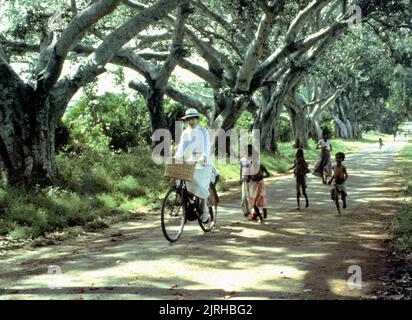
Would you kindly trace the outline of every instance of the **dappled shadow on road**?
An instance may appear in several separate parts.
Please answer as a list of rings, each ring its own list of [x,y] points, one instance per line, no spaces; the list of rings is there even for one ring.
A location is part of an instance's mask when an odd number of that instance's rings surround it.
[[[18,289],[7,289],[9,290],[0,289],[0,296],[8,296],[14,299],[27,299],[34,297],[37,299],[58,300],[70,297],[73,299],[138,299],[153,299],[153,297],[170,300],[174,299],[179,300],[202,299],[201,297],[212,299],[258,299],[277,298],[283,295],[283,291],[271,291],[262,290],[258,292],[254,291],[243,291],[239,292],[227,291],[216,289],[195,289],[189,290],[176,288],[146,287],[132,286],[85,287],[67,287],[56,289],[40,288]]]
[[[102,298],[221,299],[228,295],[232,298],[269,299],[283,298],[304,299],[344,299],[371,296],[379,279],[386,270],[385,259],[388,254],[385,241],[388,237],[387,227],[398,204],[396,196],[399,185],[390,170],[392,153],[372,155],[367,153],[347,161],[350,178],[348,182],[349,196],[349,208],[339,217],[329,196],[330,187],[322,185],[317,177],[309,177],[309,195],[311,199],[311,208],[295,212],[294,183],[293,178],[268,186],[269,218],[264,225],[243,220],[238,201],[224,203],[220,209],[218,226],[210,234],[203,234],[196,222],[188,225],[182,238],[176,244],[167,244],[161,233],[158,217],[148,217],[144,223],[134,222],[122,225],[122,236],[110,237],[110,229],[95,237],[63,242],[61,245],[41,248],[21,254],[8,254],[0,262],[0,287],[7,289],[0,292],[0,298],[26,298],[34,296],[64,298],[73,298],[81,292],[83,298]],[[349,265],[358,265],[362,268],[363,288],[359,291],[347,289],[347,280],[350,276],[347,272]],[[46,274],[48,265],[60,265],[64,273],[58,276]],[[62,290],[48,290],[48,285],[58,278]]]

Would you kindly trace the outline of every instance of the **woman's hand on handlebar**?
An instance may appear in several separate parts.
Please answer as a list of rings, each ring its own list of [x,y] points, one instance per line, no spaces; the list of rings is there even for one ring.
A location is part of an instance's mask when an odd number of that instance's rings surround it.
[[[191,164],[196,164],[205,165],[206,163],[206,158],[207,157],[203,156],[199,159],[195,160],[189,160],[185,162]]]

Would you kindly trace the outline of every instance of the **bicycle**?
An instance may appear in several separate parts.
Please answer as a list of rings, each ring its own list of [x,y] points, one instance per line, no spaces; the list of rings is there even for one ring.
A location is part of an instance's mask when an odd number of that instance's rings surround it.
[[[212,185],[208,186],[210,190],[209,194],[207,207],[209,211],[209,219],[204,223],[201,219],[201,215],[203,207],[199,198],[188,191],[185,180],[180,180],[179,184],[171,187],[166,194],[162,204],[161,217],[161,221],[162,231],[166,239],[170,242],[175,242],[180,238],[183,233],[184,227],[187,222],[197,220],[201,228],[205,232],[210,232],[216,224],[217,212],[218,197],[215,189],[212,189]]]

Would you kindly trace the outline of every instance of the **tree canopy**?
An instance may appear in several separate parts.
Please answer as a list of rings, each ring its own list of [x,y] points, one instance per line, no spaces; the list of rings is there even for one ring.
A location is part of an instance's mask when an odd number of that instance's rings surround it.
[[[228,130],[235,127],[237,122],[246,111],[253,116],[253,127],[261,130],[261,147],[272,152],[277,150],[279,120],[287,113],[292,126],[296,147],[308,148],[308,137],[318,138],[321,118],[334,120],[339,136],[357,138],[367,126],[377,125],[389,132],[401,118],[410,117],[411,63],[410,4],[408,0],[395,1],[365,0],[354,1],[330,0],[282,1],[216,0],[144,0],[43,1],[9,0],[1,5],[0,68],[0,149],[1,161],[10,182],[51,183],[57,175],[55,160],[55,131],[70,101],[77,91],[106,72],[106,66],[110,63],[138,72],[142,76],[127,84],[145,99],[152,130],[171,126],[164,108],[165,96],[187,107],[194,107],[204,114],[213,128]],[[201,89],[183,85],[173,74],[177,67],[185,69],[202,79],[204,95],[196,94]]]

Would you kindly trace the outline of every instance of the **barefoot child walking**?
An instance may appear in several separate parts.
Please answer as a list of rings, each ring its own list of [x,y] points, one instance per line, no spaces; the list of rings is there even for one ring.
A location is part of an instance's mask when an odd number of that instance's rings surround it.
[[[382,138],[379,138],[379,148],[381,151],[384,144]]]
[[[315,176],[322,177],[322,181],[325,185],[327,182],[327,178],[331,176],[331,167],[330,154],[332,151],[332,146],[331,142],[329,138],[329,131],[325,128],[322,133],[322,139],[317,143],[316,149],[321,149],[321,156],[314,169],[313,173]]]
[[[340,194],[342,199],[343,205],[343,209],[347,209],[346,199],[347,195],[346,184],[346,180],[348,179],[347,168],[341,163],[345,160],[345,155],[343,152],[339,152],[335,155],[336,165],[332,167],[333,175],[331,179],[328,183],[330,186],[334,180],[335,181],[334,186],[331,190],[331,198],[335,201],[338,212],[338,214],[341,214],[340,206],[339,201],[339,196]]]
[[[306,174],[310,172],[308,168],[308,165],[304,158],[304,152],[302,149],[298,149],[295,157],[294,164],[290,169],[290,170],[294,169],[294,173],[296,180],[296,186],[297,206],[297,210],[300,210],[300,203],[301,191],[302,189],[302,193],[305,198],[306,202],[306,206],[304,207],[308,208],[309,206],[309,202],[308,197],[306,193],[307,184],[306,183]]]
[[[267,206],[265,186],[264,179],[270,176],[270,174],[264,165],[259,162],[258,167],[259,165],[259,170],[256,174],[251,176],[250,181],[250,200],[249,204],[251,209],[251,219],[255,221],[258,217],[262,224],[263,220],[267,218]],[[260,210],[261,208],[263,212],[263,218]]]
[[[242,187],[242,198],[241,203],[243,214],[253,220],[255,220],[259,217],[260,221],[263,222],[263,219],[267,217],[265,187],[263,179],[269,176],[269,173],[265,166],[261,164],[257,155],[258,153],[251,144],[247,144],[247,156],[240,160],[240,180]],[[263,213],[263,218],[261,213],[259,209],[262,209]]]

